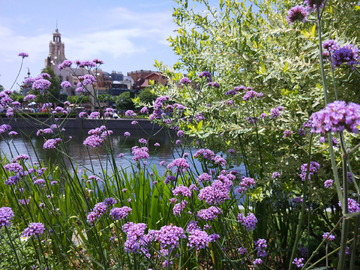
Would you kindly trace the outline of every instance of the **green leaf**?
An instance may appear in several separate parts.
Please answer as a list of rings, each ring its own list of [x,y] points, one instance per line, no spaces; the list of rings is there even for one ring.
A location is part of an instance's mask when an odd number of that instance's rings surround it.
[[[286,62],[283,69],[283,72],[286,72],[288,69],[288,62]]]

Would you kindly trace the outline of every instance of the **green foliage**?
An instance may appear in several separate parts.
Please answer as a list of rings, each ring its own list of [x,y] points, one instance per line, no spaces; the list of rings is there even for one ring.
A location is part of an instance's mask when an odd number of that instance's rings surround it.
[[[0,83],[0,91],[3,91],[4,89],[4,88]]]
[[[135,107],[133,102],[130,96],[130,92],[124,92],[116,98],[116,108],[119,110],[133,110]]]
[[[98,96],[98,100],[102,102],[113,101],[114,101],[116,97],[112,96],[109,94],[101,94]]]
[[[79,96],[73,95],[75,96],[69,96],[67,97],[67,101],[68,101],[73,104],[89,103],[91,101],[89,96],[85,95],[81,95]]]
[[[140,92],[138,96],[140,100],[140,102],[147,104],[151,104],[156,100],[157,96],[151,89],[146,88]]]
[[[14,91],[10,97],[15,101],[17,101],[21,103],[22,105],[24,98],[24,96],[19,93],[20,92]]]

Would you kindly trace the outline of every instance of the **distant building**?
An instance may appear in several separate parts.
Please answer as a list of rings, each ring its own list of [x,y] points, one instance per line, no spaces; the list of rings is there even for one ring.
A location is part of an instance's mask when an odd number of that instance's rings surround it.
[[[133,88],[139,90],[137,91],[142,90],[149,86],[150,84],[149,80],[153,80],[155,84],[160,83],[158,84],[166,85],[167,83],[167,78],[161,73],[156,71],[146,70],[135,70],[137,71],[128,72],[127,75],[134,79],[134,83]]]
[[[67,60],[65,56],[65,45],[61,40],[61,35],[58,30],[59,29],[55,29],[55,32],[53,33],[53,37],[52,41],[49,42],[49,54],[48,56],[45,60],[45,66],[49,66],[53,69],[55,73],[59,78],[61,82],[64,81],[69,81],[72,86],[70,89],[65,90],[65,92],[62,88],[60,94],[64,94],[69,95],[75,94],[75,86],[73,80],[73,76],[72,72],[68,69],[59,70],[57,66],[63,62],[63,61]]]

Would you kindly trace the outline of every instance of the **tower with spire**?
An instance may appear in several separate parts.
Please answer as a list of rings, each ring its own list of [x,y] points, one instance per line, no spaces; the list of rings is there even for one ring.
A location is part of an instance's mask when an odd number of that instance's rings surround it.
[[[71,71],[67,69],[60,70],[58,69],[58,65],[62,63],[65,60],[67,60],[65,56],[65,45],[61,40],[61,34],[60,34],[56,22],[56,28],[51,41],[49,43],[49,52],[48,56],[45,61],[45,66],[49,66],[53,69],[55,73],[59,78],[61,82],[64,81],[69,81],[73,87],[64,91],[64,93],[62,89],[62,94],[70,95],[74,94],[74,90],[75,88],[73,82],[73,77]]]

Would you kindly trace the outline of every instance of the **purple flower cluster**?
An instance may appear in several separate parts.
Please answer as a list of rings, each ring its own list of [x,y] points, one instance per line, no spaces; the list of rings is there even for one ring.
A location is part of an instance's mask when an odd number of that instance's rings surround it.
[[[178,196],[181,195],[185,197],[189,197],[191,196],[191,192],[189,188],[182,185],[179,186],[177,186],[174,190],[173,188],[172,192],[174,196]]]
[[[51,82],[47,80],[43,79],[39,79],[35,80],[32,86],[33,89],[35,90],[39,90],[41,94],[44,90],[45,90],[49,88],[51,84]]]
[[[181,214],[181,213],[184,209],[188,203],[186,200],[184,200],[179,203],[175,205],[174,204],[173,213],[174,215],[179,217]]]
[[[351,44],[350,44],[339,48],[335,50],[331,58],[331,65],[334,67],[339,67],[342,65],[341,64],[345,63],[353,68],[354,65],[359,65],[360,63],[359,49],[355,46]]]
[[[220,204],[224,202],[226,200],[230,199],[229,192],[229,186],[221,181],[220,180],[216,180],[209,186],[205,187],[201,189],[198,196],[199,200],[203,200],[208,204]]]
[[[147,227],[147,225],[143,223],[139,223],[137,224],[130,222],[126,223],[122,227],[123,232],[127,235],[127,239],[124,245],[124,248],[126,252],[128,252],[137,253],[141,248],[147,244],[144,238],[144,234]]]
[[[7,171],[11,171],[17,173],[18,173],[23,171],[23,167],[20,164],[16,163],[8,163],[10,164],[6,164],[4,167],[5,170]]]
[[[263,93],[261,92],[258,93],[250,88],[252,90],[247,91],[243,97],[243,100],[246,101],[251,99],[255,99],[256,98],[261,99],[261,98],[263,95]]]
[[[71,86],[70,82],[66,81],[64,81],[61,83],[61,87],[64,88],[70,88]]]
[[[89,116],[88,118],[91,119],[95,119],[99,117],[100,117],[100,113],[98,112],[92,112]]]
[[[316,162],[312,161],[310,163],[310,167],[309,171],[308,180],[310,180],[312,175],[318,171],[320,167],[320,164]],[[308,165],[307,163],[301,166],[301,174],[299,174],[299,175],[303,182],[304,181],[305,181]]]
[[[195,158],[201,157],[203,158],[211,161],[215,159],[215,155],[214,152],[209,149],[199,149],[194,155]]]
[[[155,119],[162,119],[163,109],[163,103],[170,99],[169,96],[161,96],[156,99],[153,105],[154,110],[152,114],[149,116],[149,120],[151,121]]]
[[[19,156],[15,157],[12,161],[12,162],[16,162],[20,160],[28,160],[30,157],[28,155],[24,154],[20,154]]]
[[[323,42],[322,46],[324,50],[323,51],[323,58],[325,59],[329,59],[334,51],[338,49],[339,47],[339,46],[335,40],[328,40]]]
[[[288,15],[286,19],[289,24],[292,24],[297,21],[300,21],[304,23],[307,19],[308,17],[308,13],[307,9],[303,6],[302,5],[298,5],[294,7],[293,7],[288,11]]]
[[[211,175],[207,174],[208,173],[204,173],[200,175],[199,175],[197,179],[198,184],[199,183],[204,182],[211,181],[212,178]]]
[[[237,218],[241,225],[242,225],[246,226],[246,230],[254,230],[256,225],[258,221],[256,217],[253,213],[248,214],[246,217],[242,214],[240,214],[242,213],[238,214]]]
[[[348,212],[350,213],[359,212],[360,210],[360,204],[355,201],[354,199],[348,198]],[[339,201],[338,205],[342,208],[341,202]]]
[[[306,5],[307,11],[308,9],[310,13],[311,12],[317,9],[317,8],[322,9],[320,8],[324,7],[326,0],[305,0],[304,3]]]
[[[197,217],[204,220],[209,221],[216,219],[218,215],[223,213],[221,209],[217,207],[212,206],[206,209],[203,209],[198,212]]]
[[[191,80],[186,77],[184,77],[180,80],[180,84],[191,84]]]
[[[289,130],[285,130],[284,133],[283,138],[290,137],[292,137],[290,136],[294,133],[293,132]]]
[[[10,221],[13,216],[14,218],[14,215],[12,209],[8,207],[1,207],[0,210],[0,230],[3,226],[10,227],[11,225]]]
[[[134,161],[138,161],[142,159],[149,159],[149,155],[148,151],[149,151],[147,147],[141,147],[136,146],[132,147],[132,154],[134,155],[133,158]]]
[[[0,134],[5,132],[9,130],[11,130],[11,126],[6,124],[2,124],[1,126],[0,124]]]
[[[88,147],[93,148],[99,147],[103,141],[103,139],[98,135],[90,135],[92,136],[88,136],[84,141],[83,144]]]
[[[130,137],[132,135],[128,132],[125,132],[124,135],[126,137]]]
[[[109,207],[117,203],[117,202],[114,198],[110,197],[111,198],[106,198],[104,201],[105,205],[109,206]]]
[[[57,144],[62,141],[60,138],[56,138],[54,139],[50,139],[45,142],[43,146],[44,149],[51,149],[56,147],[56,143]]]
[[[274,119],[278,118],[280,115],[281,114],[279,109],[278,108],[274,108],[270,110],[270,116]]]
[[[132,210],[130,207],[124,206],[120,208],[116,207],[114,207],[110,212],[110,217],[111,215],[112,219],[117,220],[127,218],[129,214]]]
[[[304,265],[304,260],[306,259],[302,258],[295,258],[292,263],[293,264],[297,266],[297,268],[302,268]]]
[[[172,161],[172,162],[168,164],[167,168],[170,169],[171,169],[175,166],[177,167],[176,171],[179,172],[186,172],[187,169],[191,167],[190,166],[187,162],[186,159],[182,158],[179,158]]]
[[[324,240],[327,236],[327,241],[332,241],[336,238],[335,237],[334,235],[329,233],[330,232],[325,232],[322,237],[323,237]]]
[[[143,107],[140,111],[141,115],[142,114],[148,113],[148,108],[147,107]]]
[[[274,179],[280,176],[280,173],[276,172],[275,171],[272,175],[272,179],[273,177]]]
[[[126,116],[129,117],[136,117],[136,113],[131,110],[127,110],[125,113]]]
[[[36,99],[36,95],[29,94],[24,97],[24,101],[35,100]]]
[[[8,94],[5,93],[5,91],[1,91],[3,92],[0,92],[0,104],[5,107],[12,102],[13,102],[13,101]]]
[[[254,179],[249,177],[243,177],[242,176],[241,181],[239,185],[240,187],[237,189],[236,190],[237,193],[241,193],[246,191],[247,189],[248,188],[255,185],[256,183]]]
[[[255,259],[253,263],[255,267],[258,265],[262,264],[263,263],[262,259],[258,258],[256,259]]]
[[[72,63],[73,62],[69,60],[65,60],[64,62],[59,65],[58,64],[58,69],[60,70],[64,69],[68,67],[71,67]]]
[[[329,179],[330,180],[326,180],[324,183],[325,188],[330,188],[333,184],[333,180]]]
[[[38,179],[34,181],[33,184],[36,185],[40,185],[38,186],[42,185],[45,185],[46,183],[47,182],[43,179]]]
[[[189,233],[189,238],[188,236],[189,243],[186,245],[190,247],[195,247],[196,249],[197,250],[206,248],[210,240],[209,235],[204,231],[198,230],[200,229],[194,229],[196,230],[191,230]]]
[[[36,236],[40,236],[45,230],[45,228],[43,224],[41,223],[30,223],[28,227],[24,229],[23,233],[22,234],[23,237],[30,237],[34,235]]]
[[[215,82],[210,82],[205,85],[209,87],[219,88],[220,88],[220,87],[219,83]]]
[[[267,254],[268,253],[264,250],[263,249],[267,248],[266,240],[264,239],[258,239],[258,240],[254,242],[255,246],[255,247],[257,250],[257,256],[261,257],[265,257]]]
[[[160,230],[155,233],[154,237],[155,241],[159,242],[160,244],[160,248],[163,249],[174,249],[178,247],[180,238],[186,238],[186,234],[185,236],[184,231],[181,227],[179,227],[172,225],[167,225],[169,226],[164,226],[160,228]]]
[[[24,52],[22,52],[17,55],[20,56],[24,59],[25,58],[30,56],[26,53]]]
[[[238,87],[233,87],[235,88],[228,90],[230,91],[225,92],[225,95],[235,95],[239,93],[241,91],[245,91],[246,89],[246,87],[245,86],[242,86]]]
[[[204,78],[206,78],[208,82],[212,82],[212,76],[208,71],[204,71],[202,72],[198,75],[199,77],[200,78],[206,77]]]
[[[90,68],[95,67],[97,63],[95,63],[92,61],[88,60],[82,61],[76,60],[75,63],[79,68],[83,68],[87,67]],[[96,58],[95,60],[97,60]]]
[[[346,105],[345,101],[335,101],[329,104],[323,109],[318,112],[313,113],[310,118],[311,126],[312,127],[311,132],[314,133],[320,133],[325,135],[328,132],[341,132],[345,130],[350,131],[348,132],[358,133],[358,129],[357,126],[360,125],[360,105],[351,102]]]

